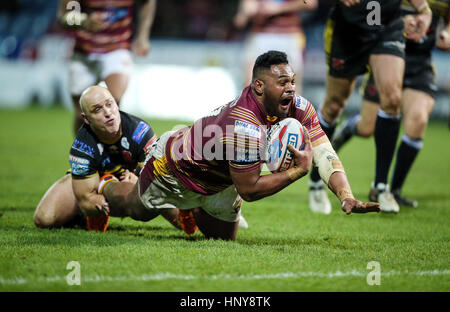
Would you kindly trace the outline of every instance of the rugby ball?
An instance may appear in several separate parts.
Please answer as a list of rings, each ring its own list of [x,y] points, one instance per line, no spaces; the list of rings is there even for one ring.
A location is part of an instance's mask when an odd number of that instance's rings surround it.
[[[294,159],[292,153],[288,150],[287,145],[290,144],[299,150],[303,150],[305,146],[304,139],[304,135],[302,125],[297,119],[291,118],[286,118],[271,126],[268,130],[266,139],[265,160],[267,166],[272,173],[284,171],[294,166]]]

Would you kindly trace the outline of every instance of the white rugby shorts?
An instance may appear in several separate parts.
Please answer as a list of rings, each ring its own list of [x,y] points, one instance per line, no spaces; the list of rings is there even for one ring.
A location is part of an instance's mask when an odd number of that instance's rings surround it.
[[[94,53],[90,54],[86,54],[75,51],[69,65],[69,86],[71,95],[75,96],[79,95],[88,87],[97,84],[102,81],[111,74],[119,73],[128,75],[131,73],[132,63],[131,51],[124,49],[120,49],[114,51],[102,54]]]
[[[253,64],[258,56],[270,50],[275,50],[285,52],[288,57],[289,63],[295,72],[301,72],[303,69],[303,51],[305,47],[305,38],[303,34],[304,33],[297,32],[293,33],[250,33],[244,45],[245,52],[244,53],[245,61],[249,63]]]

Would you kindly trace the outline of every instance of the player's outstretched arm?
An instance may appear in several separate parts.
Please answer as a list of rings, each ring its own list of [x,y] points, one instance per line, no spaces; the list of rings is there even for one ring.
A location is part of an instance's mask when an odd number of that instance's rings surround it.
[[[381,212],[379,203],[371,202],[362,202],[354,198],[351,188],[349,184],[346,176],[344,172],[336,172],[331,175],[329,182],[329,187],[336,195],[341,202],[342,203],[341,208],[347,215],[353,213]]]
[[[342,204],[342,210],[348,214],[353,213],[380,212],[379,203],[364,203],[354,198],[352,191],[346,176],[344,168],[338,156],[334,150],[327,137],[323,136],[318,140],[314,141],[314,164],[318,167],[320,176],[330,189],[338,198]]]
[[[245,201],[254,201],[274,194],[304,176],[308,173],[312,164],[313,153],[309,135],[307,129],[303,128],[305,136],[305,149],[301,151],[297,150],[290,145],[288,145],[288,149],[294,154],[294,167],[284,171],[261,176],[261,169],[260,168],[247,172],[238,172],[230,169],[231,176],[237,191]]]

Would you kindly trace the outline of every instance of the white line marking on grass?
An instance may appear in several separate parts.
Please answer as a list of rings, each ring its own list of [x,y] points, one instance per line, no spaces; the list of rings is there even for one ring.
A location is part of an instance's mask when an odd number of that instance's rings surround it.
[[[174,279],[177,280],[198,280],[202,279],[211,280],[231,280],[235,279],[242,280],[286,279],[292,279],[304,277],[331,278],[335,278],[355,276],[360,277],[366,277],[368,273],[354,270],[343,272],[339,271],[333,272],[288,272],[269,274],[245,274],[241,275],[233,274],[222,274],[205,276],[199,275],[190,275],[166,273],[160,273],[148,275],[147,274],[139,275],[127,275],[109,276],[101,275],[81,276],[82,283],[117,282],[142,281],[158,281]],[[29,279],[22,277],[4,278],[0,276],[0,285],[21,285],[33,283],[43,283],[66,282],[66,276],[55,276],[53,277],[45,277],[33,279]],[[380,273],[383,276],[405,275],[428,276],[433,276],[450,275],[450,269],[440,270],[435,269],[427,271],[389,271]]]

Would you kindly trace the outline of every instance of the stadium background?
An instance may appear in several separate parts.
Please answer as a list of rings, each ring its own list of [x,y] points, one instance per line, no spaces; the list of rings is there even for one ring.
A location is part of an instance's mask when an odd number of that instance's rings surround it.
[[[242,85],[242,59],[245,31],[236,31],[232,25],[232,19],[237,10],[238,0],[172,0],[159,2],[151,36],[152,50],[146,57],[135,59],[130,85],[122,101],[122,109],[145,117],[158,118],[179,118],[185,120],[192,120],[231,100],[240,93]],[[66,65],[71,54],[73,42],[58,26],[55,18],[59,0],[13,0],[0,3],[0,107],[26,107],[37,104],[43,106],[61,105],[72,110],[68,87],[68,69]],[[324,97],[325,61],[323,49],[323,30],[328,10],[333,0],[320,0],[317,11],[302,13],[302,20],[307,39],[303,87],[304,94],[317,109]],[[437,70],[437,83],[439,91],[431,118],[447,118],[449,109],[450,71],[450,56],[434,50],[434,63]],[[356,88],[346,109],[347,114],[360,108],[360,97]],[[164,104],[170,103],[170,109]]]

